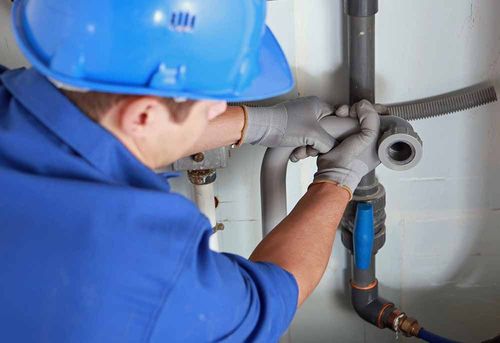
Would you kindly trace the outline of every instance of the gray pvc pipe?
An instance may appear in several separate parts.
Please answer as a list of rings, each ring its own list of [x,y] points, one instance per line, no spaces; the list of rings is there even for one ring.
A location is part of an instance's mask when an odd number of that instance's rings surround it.
[[[263,235],[264,237],[286,217],[287,213],[287,202],[286,181],[287,169],[290,156],[295,148],[270,148],[265,153],[261,170],[261,198]],[[356,119],[346,118],[340,118],[332,116],[322,119],[321,124],[334,139],[340,140],[354,133],[359,132],[359,124]]]
[[[290,156],[294,149],[292,148],[273,148],[267,150],[264,156],[261,172],[261,199],[262,223],[263,237],[267,236],[272,230],[275,227],[287,216],[287,203],[286,180],[288,161]]]
[[[345,0],[344,5],[347,16],[348,24],[348,55],[350,104],[354,104],[365,99],[375,104],[375,14],[378,10],[378,0]],[[375,171],[370,171],[360,182],[359,187],[369,189],[374,192],[376,190],[372,187],[378,183],[375,176]]]
[[[295,148],[270,148],[265,152],[261,170],[261,199],[263,235],[264,237],[287,216],[287,202],[286,181],[287,169],[290,156]],[[356,119],[350,118],[341,118],[334,116],[329,116],[320,121],[322,126],[335,140],[341,141],[347,137],[360,131],[359,123]],[[381,131],[386,133],[395,127],[405,129],[412,129],[411,125],[401,118],[390,116],[381,116]]]

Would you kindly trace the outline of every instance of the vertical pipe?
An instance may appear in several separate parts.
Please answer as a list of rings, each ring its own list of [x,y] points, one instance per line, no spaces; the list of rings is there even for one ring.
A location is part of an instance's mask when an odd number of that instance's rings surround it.
[[[263,237],[267,236],[287,215],[287,202],[286,181],[287,169],[289,158],[294,149],[292,148],[273,148],[267,150],[264,156],[261,171],[261,197],[262,219],[262,225]]]
[[[375,102],[375,15],[378,11],[378,0],[345,0],[345,9],[346,13],[349,17],[348,44],[349,49],[348,53],[350,80],[350,103],[353,104],[365,99],[371,102]],[[376,184],[375,172],[373,171],[364,177],[360,183],[360,189]]]
[[[375,16],[363,17],[349,16],[349,61],[350,83],[350,99],[351,105],[364,99],[368,100],[372,102],[375,100],[375,36],[374,32],[375,28]]]
[[[352,263],[352,282],[356,285],[363,287],[367,287],[374,284],[376,280],[376,256],[374,253],[371,258],[371,262],[368,269],[360,269],[356,267],[355,263]]]
[[[356,268],[363,270],[367,270],[370,266],[373,254],[374,254],[374,240],[375,236],[374,231],[373,205],[366,203],[359,203],[357,206],[354,231],[353,248],[355,264]]]
[[[352,282],[359,287],[367,287],[371,285],[376,281],[375,274],[375,263],[374,240],[375,236],[374,229],[374,214],[372,204],[360,203],[357,206],[353,235],[353,254],[354,260],[352,264]]]
[[[207,183],[209,184],[198,185],[194,185],[194,196],[195,202],[202,213],[209,219],[211,227],[214,228],[216,224],[216,211],[214,197],[214,183]],[[220,247],[219,248],[218,234],[214,233],[210,238],[210,248],[215,251],[219,251]]]
[[[378,200],[381,195],[377,195],[380,189],[379,184],[375,176],[375,172],[373,171],[362,179],[355,193],[355,202],[357,206],[357,219],[365,206],[372,220],[360,226],[358,222],[350,233],[354,243],[359,237],[355,236],[361,234],[360,229],[365,231],[361,240],[365,253],[361,262],[356,253],[355,242],[353,246],[352,277],[351,281],[352,303],[357,313],[364,319],[380,328],[385,327],[384,320],[394,307],[392,303],[378,296],[378,285],[375,275],[375,251],[373,251],[373,242],[376,225],[380,225],[380,218],[385,218],[385,213],[378,208],[375,214],[372,205],[364,204],[357,201],[361,198],[369,203]],[[352,105],[364,99],[375,103],[375,15],[378,10],[378,0],[345,0],[345,11],[348,16],[348,59],[350,78],[350,101]],[[371,259],[366,256],[369,249],[373,252]],[[377,216],[374,221],[373,214]]]

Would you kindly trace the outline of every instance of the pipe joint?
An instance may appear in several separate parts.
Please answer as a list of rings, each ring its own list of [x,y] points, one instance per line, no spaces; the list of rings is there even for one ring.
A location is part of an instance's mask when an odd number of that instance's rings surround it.
[[[396,332],[401,332],[404,336],[409,337],[417,337],[419,332],[421,328],[417,320],[406,315],[406,313],[402,312],[398,309],[394,309],[392,313],[390,313],[387,319],[386,327],[392,328],[391,329]]]
[[[373,248],[373,254],[375,254],[382,248],[385,243],[386,233],[385,223],[386,217],[385,209],[386,201],[386,195],[384,187],[375,179],[376,183],[376,191],[369,196],[360,196],[356,191],[352,200],[348,205],[345,211],[345,215],[342,219],[340,226],[342,230],[341,238],[344,245],[349,251],[353,252],[354,250],[353,240],[354,236],[353,234],[355,225],[355,221],[358,203],[362,202],[371,204],[373,208],[374,221],[373,224],[374,237]]]
[[[394,309],[396,305],[378,296],[378,287],[376,286],[366,290],[354,288],[351,288],[352,292],[352,303],[353,307],[359,316],[366,321],[382,329],[386,327],[387,319]]]
[[[422,143],[417,134],[406,129],[395,128],[385,133],[381,137],[378,150],[378,154],[382,164],[386,166],[390,166],[390,169],[399,171],[411,169],[418,164],[422,157]]]
[[[408,170],[416,166],[420,161],[423,156],[423,145],[422,141],[409,122],[401,118],[384,114],[381,118],[381,123],[380,138],[378,144],[378,156],[384,166],[390,169],[400,171]],[[350,118],[339,118],[332,115],[321,120],[320,124],[332,137],[339,141],[341,141],[351,135],[359,132],[360,128],[359,123],[356,119]]]
[[[382,132],[378,145],[378,155],[382,164],[391,169],[399,171],[409,170],[417,165],[423,157],[423,144],[421,138],[414,130],[411,124],[404,119],[392,116],[381,116],[381,122]]]

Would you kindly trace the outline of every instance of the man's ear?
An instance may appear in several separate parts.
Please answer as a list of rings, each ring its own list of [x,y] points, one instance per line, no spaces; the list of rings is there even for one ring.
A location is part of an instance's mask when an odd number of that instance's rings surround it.
[[[140,138],[146,136],[147,134],[154,126],[161,116],[170,115],[164,112],[169,110],[164,107],[159,100],[153,97],[138,97],[123,104],[120,110],[118,118],[118,125],[123,132],[129,136]]]

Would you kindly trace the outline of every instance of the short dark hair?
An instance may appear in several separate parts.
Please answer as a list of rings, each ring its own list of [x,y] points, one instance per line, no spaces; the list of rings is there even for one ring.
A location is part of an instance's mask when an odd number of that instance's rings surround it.
[[[85,114],[93,120],[97,122],[100,120],[101,116],[109,110],[115,105],[124,100],[135,99],[140,97],[140,95],[117,94],[113,93],[97,92],[92,91],[88,92],[82,92],[65,89],[60,89],[61,92]],[[169,110],[177,119],[182,120],[187,112],[184,110],[189,109],[193,102],[177,102],[171,98],[160,98],[165,105]]]

